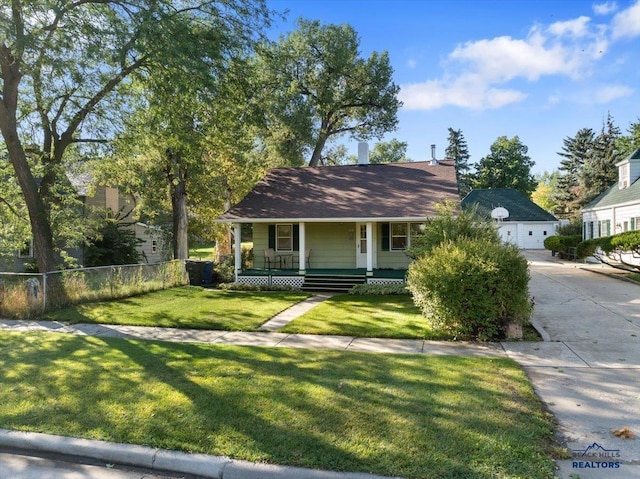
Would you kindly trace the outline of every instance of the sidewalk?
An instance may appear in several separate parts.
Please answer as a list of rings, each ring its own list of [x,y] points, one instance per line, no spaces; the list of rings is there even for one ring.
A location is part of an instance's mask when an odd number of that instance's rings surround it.
[[[500,343],[481,343],[434,341],[407,339],[366,338],[350,336],[312,335],[304,334],[292,334],[273,332],[243,332],[128,326],[93,324],[82,324],[68,325],[58,322],[44,321],[0,320],[0,330],[27,331],[39,331],[102,337],[114,337],[175,342],[193,342],[215,344],[228,344],[246,346],[326,349],[386,353],[451,355],[483,357],[507,355]]]

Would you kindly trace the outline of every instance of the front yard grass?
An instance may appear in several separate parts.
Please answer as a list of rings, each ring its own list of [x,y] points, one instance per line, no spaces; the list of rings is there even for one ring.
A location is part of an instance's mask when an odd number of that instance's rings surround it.
[[[556,450],[552,419],[534,393],[522,369],[509,359],[377,354],[337,351],[180,344],[112,338],[86,337],[47,333],[0,332],[0,427],[146,445],[153,447],[227,456],[245,460],[344,471],[359,471],[421,479],[439,478],[498,479],[555,477],[552,456]]]
[[[82,304],[46,314],[48,319],[72,323],[93,323],[202,329],[245,331],[255,330],[263,323],[278,313],[310,296],[306,293],[284,292],[241,292],[212,290],[191,286],[185,286],[112,301],[89,303]]]
[[[426,319],[422,316],[419,308],[415,306],[410,295],[350,295],[346,294],[331,297],[284,327],[281,332],[309,334],[319,334],[367,337],[440,340],[453,339],[443,333],[439,333],[431,330]]]

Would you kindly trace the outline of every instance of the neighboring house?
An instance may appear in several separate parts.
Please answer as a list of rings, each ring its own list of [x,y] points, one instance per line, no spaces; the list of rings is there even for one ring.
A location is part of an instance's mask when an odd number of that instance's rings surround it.
[[[141,239],[142,243],[137,248],[142,257],[142,262],[147,263],[155,263],[171,260],[170,241],[166,232],[159,227],[137,222],[133,226],[137,238]]]
[[[89,175],[70,176],[70,182],[74,187],[82,204],[83,214],[88,216],[93,209],[102,209],[107,208],[123,217],[129,215],[135,206],[135,202],[132,196],[122,194],[117,187],[99,186],[89,189],[90,179]],[[136,237],[142,240],[137,249],[141,255],[143,263],[153,263],[167,260],[169,256],[168,249],[169,245],[164,236],[158,227],[149,226],[142,223],[136,223],[131,226],[135,230]],[[0,265],[0,270],[16,272],[21,272],[35,268],[35,253],[32,240],[20,251],[16,253],[12,261],[6,261]],[[79,247],[66,251],[70,256],[76,259],[79,265],[83,264],[83,249]]]
[[[444,200],[458,201],[458,192],[453,161],[437,161],[384,164],[369,164],[366,144],[359,144],[359,165],[317,167],[279,168],[271,170],[242,201],[219,217],[216,221],[234,224],[235,238],[240,238],[240,224],[253,224],[254,268],[249,271],[241,271],[240,250],[235,247],[236,281],[255,284],[275,283],[299,286],[312,274],[339,274],[359,276],[371,282],[384,282],[402,281],[410,260],[405,252],[422,223],[435,214],[434,205]]]
[[[124,195],[117,187],[99,186],[91,189],[87,188],[87,181],[75,181],[74,184],[85,209],[85,214],[90,214],[91,208],[110,209],[127,223],[132,223],[130,216],[135,206],[135,201],[133,195]],[[141,256],[141,263],[154,263],[168,260],[169,255],[168,244],[163,233],[159,227],[139,223],[133,223],[131,227],[134,231],[136,236],[141,242],[136,249]],[[77,249],[74,254],[81,265],[83,261],[82,250]]]
[[[524,195],[516,190],[509,188],[500,188],[498,189],[480,189],[472,190],[462,201],[461,205],[464,210],[477,204],[478,213],[488,218],[493,217],[499,224],[499,233],[503,242],[515,244],[522,249],[543,249],[545,237],[554,235],[559,224],[559,220],[554,216],[537,205]]]
[[[583,231],[583,238],[588,239],[609,236],[627,231],[640,230],[640,148],[615,165],[618,167],[618,182],[592,201],[582,209]]]

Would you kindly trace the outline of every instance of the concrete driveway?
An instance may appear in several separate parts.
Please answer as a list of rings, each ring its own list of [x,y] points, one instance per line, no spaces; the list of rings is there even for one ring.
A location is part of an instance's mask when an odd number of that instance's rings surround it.
[[[526,251],[531,273],[530,291],[535,301],[534,319],[549,335],[549,340],[541,343],[502,343],[508,355],[523,365],[538,394],[558,419],[560,432],[573,452],[572,460],[559,461],[559,477],[587,479],[596,478],[640,478],[640,285],[613,278],[601,273],[613,272],[607,266],[579,264],[559,261],[547,251]],[[622,438],[614,433],[621,430]]]

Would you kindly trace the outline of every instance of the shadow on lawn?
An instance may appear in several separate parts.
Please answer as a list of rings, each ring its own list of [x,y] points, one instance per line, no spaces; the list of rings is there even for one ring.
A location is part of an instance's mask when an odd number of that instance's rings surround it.
[[[1,394],[20,394],[34,399],[32,407],[9,416],[0,413],[4,427],[30,427],[39,430],[40,424],[53,424],[48,432],[81,436],[98,434],[102,439],[235,457],[257,461],[336,470],[365,471],[416,478],[441,477],[491,478],[496,477],[545,477],[530,465],[549,445],[544,442],[547,424],[532,413],[531,398],[520,396],[527,379],[506,359],[480,361],[455,357],[442,358],[329,351],[301,351],[282,348],[258,348],[169,343],[103,338],[58,336],[45,350],[36,336],[23,346],[13,340],[0,349],[0,365],[5,355],[13,364],[14,375],[3,378]],[[37,377],[35,391],[20,390],[23,375]],[[537,428],[532,436],[531,424],[538,422]]]
[[[499,369],[494,366],[482,371],[474,370],[475,361],[463,357],[424,362],[413,356],[402,358],[328,351],[310,351],[301,363],[299,351],[227,347],[212,348],[195,345],[179,345],[157,353],[145,343],[127,342],[114,345],[143,367],[149,375],[186,395],[196,408],[196,417],[215,452],[216,434],[231,434],[252,445],[254,460],[310,467],[360,471],[375,470],[382,474],[424,478],[427,470],[446,471],[449,477],[492,477],[498,468],[515,475],[523,470],[509,470],[514,457],[500,457],[501,450],[520,449],[520,455],[529,459],[519,462],[521,468],[545,446],[544,441],[532,445],[527,423],[539,421],[542,428],[548,425],[524,409],[518,390],[527,383],[524,376],[510,378],[521,383],[498,391],[486,373]],[[195,373],[190,367],[191,362],[208,364],[209,376]],[[470,415],[469,411],[482,411],[494,409],[495,414]],[[452,377],[440,372],[449,366],[456,371]],[[167,357],[177,353],[184,356],[176,361]],[[456,450],[470,454],[458,456],[448,453]],[[218,451],[237,457],[241,452]],[[539,470],[533,470],[528,477],[539,476]],[[487,475],[480,471],[484,460]],[[431,457],[415,460],[424,453]],[[227,387],[216,387],[221,380]]]

